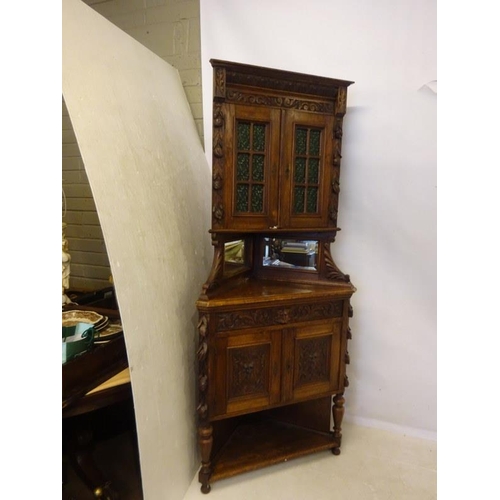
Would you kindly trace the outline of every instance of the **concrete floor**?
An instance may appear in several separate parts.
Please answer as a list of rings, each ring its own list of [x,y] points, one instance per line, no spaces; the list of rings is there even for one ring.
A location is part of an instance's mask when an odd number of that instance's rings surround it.
[[[329,452],[322,452],[297,459],[288,462],[213,483],[211,492],[204,496],[200,491],[197,476],[193,481],[183,500],[207,499],[212,500],[330,500],[429,500],[437,498],[436,464],[437,460],[437,441],[414,438],[391,432],[345,423],[343,427],[343,439],[341,456],[334,456]]]
[[[197,477],[194,478],[183,500],[338,500],[431,500],[437,498],[436,460],[437,441],[414,438],[391,432],[345,423],[343,427],[343,437],[342,452],[340,456],[333,456],[330,451],[318,453],[214,483],[210,495],[202,495]],[[125,433],[97,445],[95,455],[96,460],[122,494],[122,500],[142,500],[140,477],[134,462],[134,450],[131,443],[135,436]],[[63,488],[63,500],[90,500],[94,497],[69,467],[69,481]]]

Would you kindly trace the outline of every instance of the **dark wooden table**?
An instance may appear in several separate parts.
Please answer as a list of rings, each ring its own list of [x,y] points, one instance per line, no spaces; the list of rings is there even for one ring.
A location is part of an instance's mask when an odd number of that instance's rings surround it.
[[[67,420],[73,417],[81,416],[132,397],[131,385],[129,381],[120,385],[88,394],[88,393],[128,367],[126,348],[123,333],[106,343],[96,344],[89,351],[62,365],[62,418]],[[91,490],[96,498],[115,500],[119,498],[119,494],[114,490],[110,482],[106,479],[93,460],[92,453],[94,447],[93,438],[94,430],[85,419],[73,419],[74,425],[64,426],[70,430],[63,434],[63,446],[71,464],[78,475]],[[106,316],[112,321],[120,319],[119,312],[113,309],[98,308],[90,304],[86,305],[67,306],[64,310],[90,310]]]

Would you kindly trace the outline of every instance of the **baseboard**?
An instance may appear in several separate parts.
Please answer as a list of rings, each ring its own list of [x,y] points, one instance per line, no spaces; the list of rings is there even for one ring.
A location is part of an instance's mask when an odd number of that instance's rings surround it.
[[[364,427],[381,429],[408,436],[436,441],[437,441],[437,432],[410,427],[403,426],[383,421],[356,416],[346,414],[344,420],[346,423],[350,423]]]

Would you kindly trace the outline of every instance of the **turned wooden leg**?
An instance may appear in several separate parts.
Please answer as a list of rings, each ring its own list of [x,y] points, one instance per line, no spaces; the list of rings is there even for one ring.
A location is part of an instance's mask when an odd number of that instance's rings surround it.
[[[69,456],[71,463],[75,471],[82,480],[91,490],[96,498],[104,500],[119,500],[119,496],[117,492],[112,489],[110,481],[107,482],[101,471],[97,466],[92,456],[93,448],[93,436],[91,430],[80,430],[76,435],[73,440],[70,451]]]
[[[337,394],[333,399],[332,411],[334,423],[334,430],[333,435],[338,441],[338,447],[332,449],[332,453],[335,455],[339,455],[341,450],[340,449],[342,435],[341,432],[341,427],[342,421],[344,414],[344,406],[345,400],[342,394]]]
[[[198,431],[199,443],[201,455],[201,468],[199,474],[199,482],[202,483],[201,490],[202,493],[206,494],[210,492],[211,488],[209,481],[211,473],[211,466],[210,457],[212,448],[213,440],[212,434],[213,430],[212,425],[207,425],[209,426],[200,427]]]

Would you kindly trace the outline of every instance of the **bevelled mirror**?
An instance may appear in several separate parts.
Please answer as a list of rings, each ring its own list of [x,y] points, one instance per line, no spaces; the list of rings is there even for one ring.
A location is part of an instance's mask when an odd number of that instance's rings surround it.
[[[224,275],[227,276],[233,275],[243,271],[249,268],[248,255],[249,255],[248,240],[240,239],[224,243]]]
[[[277,239],[275,238],[264,238],[262,265],[265,267],[298,269],[315,271],[317,270],[318,250],[318,241],[313,240]]]

